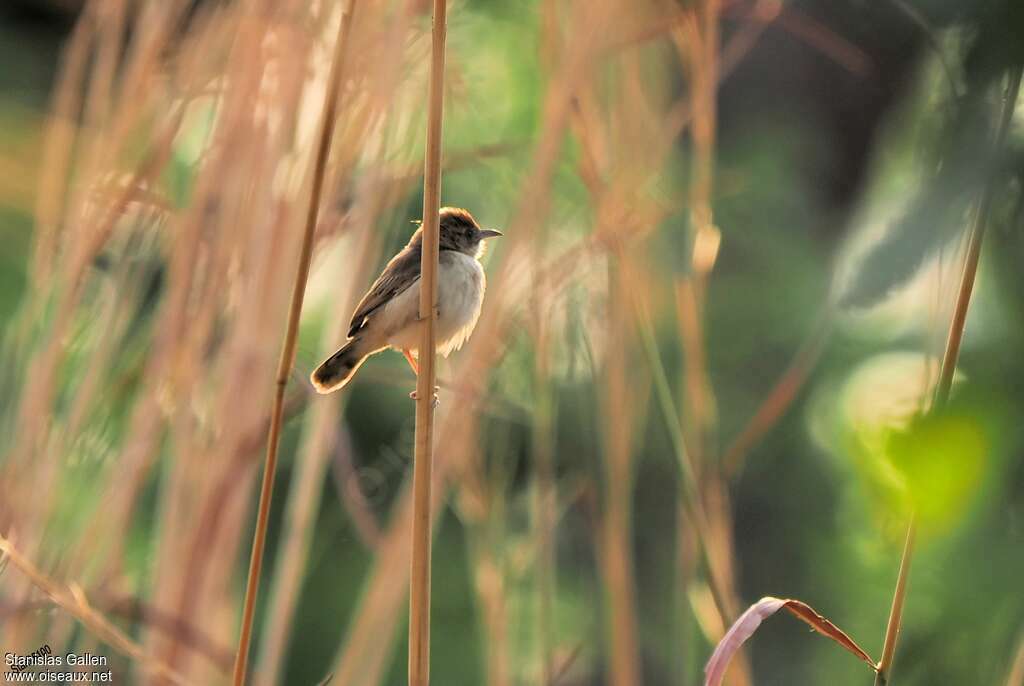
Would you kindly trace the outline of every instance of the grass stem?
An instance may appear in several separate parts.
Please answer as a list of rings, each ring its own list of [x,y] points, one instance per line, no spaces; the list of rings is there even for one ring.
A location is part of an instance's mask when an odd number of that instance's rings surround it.
[[[0,572],[9,561],[58,606],[75,618],[91,633],[120,653],[139,663],[145,670],[170,683],[182,686],[188,682],[168,664],[146,653],[142,647],[94,608],[82,589],[76,584],[65,586],[48,577],[30,560],[21,554],[8,539],[0,535]]]
[[[963,274],[951,323],[934,404],[935,409],[941,409],[948,399],[958,358],[966,320],[979,262],[981,246],[989,217],[998,179],[998,170],[994,167],[982,193],[972,226]],[[1002,111],[993,149],[996,155],[1002,149],[1013,118],[1013,114],[1020,87],[1021,73],[1018,69],[1011,77],[1005,93]]]
[[[876,670],[875,686],[885,686],[893,658],[900,627],[910,567],[912,559],[916,535],[916,525],[913,515],[907,532],[891,609],[888,621],[882,654]]]
[[[412,686],[425,686],[429,685],[431,554],[431,492],[433,448],[434,390],[436,373],[435,335],[439,241],[439,219],[441,172],[440,165],[441,155],[446,28],[446,0],[434,0],[433,13],[431,63],[429,83],[422,223],[423,231],[421,266],[419,315],[422,322],[417,389],[413,486],[413,506],[408,657],[408,683]]]
[[[276,375],[275,390],[256,524],[253,539],[239,641],[233,672],[233,686],[242,686],[245,680],[249,649],[252,636],[253,621],[267,531],[283,416],[285,388],[294,363],[297,341],[298,328],[310,266],[316,228],[328,157],[335,124],[337,103],[344,66],[344,58],[351,26],[355,0],[348,0],[343,7],[322,118],[311,191],[300,255],[289,310],[286,330]]]
[[[993,158],[993,168],[982,192],[972,225],[966,258],[952,318],[933,404],[932,411],[942,411],[948,400],[957,363],[967,316],[980,258],[981,245],[988,221],[999,175]],[[892,662],[900,629],[908,576],[914,550],[915,520],[912,514],[901,560],[896,589],[884,639],[882,656],[877,668],[875,686],[886,686],[889,682]],[[993,145],[995,156],[1001,151],[1010,126],[1021,83],[1021,69],[1017,68],[1011,75],[1005,94],[999,123]]]

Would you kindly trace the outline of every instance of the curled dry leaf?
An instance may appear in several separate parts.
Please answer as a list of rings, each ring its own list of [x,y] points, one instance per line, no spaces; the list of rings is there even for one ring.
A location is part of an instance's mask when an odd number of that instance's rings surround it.
[[[750,607],[736,620],[716,647],[705,668],[705,686],[718,686],[722,681],[729,663],[733,656],[764,620],[783,608],[812,627],[816,631],[831,639],[869,665],[874,672],[877,663],[844,632],[809,606],[799,600],[764,597]]]

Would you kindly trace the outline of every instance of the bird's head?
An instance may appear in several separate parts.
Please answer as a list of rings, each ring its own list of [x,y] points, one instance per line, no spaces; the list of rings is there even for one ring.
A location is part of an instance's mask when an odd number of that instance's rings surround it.
[[[490,229],[481,229],[470,213],[465,209],[445,207],[440,210],[439,227],[439,246],[441,250],[455,250],[477,258],[482,252],[482,241],[490,237],[502,236],[501,232]]]

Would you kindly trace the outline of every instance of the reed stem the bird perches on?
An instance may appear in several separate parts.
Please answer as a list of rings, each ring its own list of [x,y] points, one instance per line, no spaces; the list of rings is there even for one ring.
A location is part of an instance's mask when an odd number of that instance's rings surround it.
[[[413,490],[413,506],[408,657],[408,683],[412,686],[425,686],[429,683],[431,530],[430,519],[434,406],[433,401],[436,372],[435,333],[439,247],[440,171],[446,28],[446,0],[433,0],[432,46],[428,101],[428,116],[424,167],[423,236],[419,314],[422,324],[417,385]]]

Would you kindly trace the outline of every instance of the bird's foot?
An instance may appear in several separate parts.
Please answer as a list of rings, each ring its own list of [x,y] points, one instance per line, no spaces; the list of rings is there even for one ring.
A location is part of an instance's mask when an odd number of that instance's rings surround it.
[[[433,317],[436,321],[440,316],[440,308],[436,304],[433,310]],[[416,321],[418,322],[426,320],[431,317],[426,317],[420,316],[417,311]]]
[[[439,401],[438,392],[441,388],[438,386],[434,386],[434,392],[432,402],[433,407],[435,408],[439,405]],[[418,394],[416,389],[409,394],[410,399],[417,400],[418,398]]]

